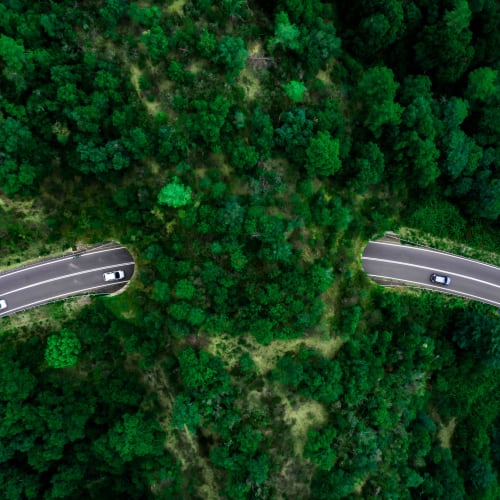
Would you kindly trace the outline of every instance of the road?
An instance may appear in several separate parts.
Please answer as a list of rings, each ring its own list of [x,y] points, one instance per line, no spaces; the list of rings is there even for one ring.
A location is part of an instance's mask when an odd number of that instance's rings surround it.
[[[113,293],[124,287],[130,280],[134,272],[134,262],[132,256],[126,248],[119,246],[93,248],[74,258],[74,254],[65,255],[53,260],[36,263],[27,267],[19,268],[0,274],[0,299],[5,299],[8,307],[0,312],[0,317],[5,316],[27,309],[72,296],[90,293]],[[124,271],[125,277],[121,280],[110,282],[104,282],[102,273],[119,269]]]
[[[500,307],[500,267],[495,266],[470,259],[429,248],[415,247],[387,241],[370,241],[362,254],[362,262],[366,273],[377,281],[387,284],[405,284],[456,295],[479,301]],[[430,276],[433,273],[450,276],[451,282],[450,286],[437,285],[430,282]]]

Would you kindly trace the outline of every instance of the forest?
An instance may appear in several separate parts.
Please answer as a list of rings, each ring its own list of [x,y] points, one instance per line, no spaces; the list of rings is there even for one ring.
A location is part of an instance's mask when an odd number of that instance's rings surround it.
[[[0,0],[0,267],[2,271],[34,258],[61,254],[73,246],[118,241],[133,253],[137,271],[124,292],[113,297],[83,297],[0,318],[0,497],[7,499],[371,499],[500,499],[500,320],[495,307],[437,293],[377,286],[362,270],[360,254],[368,241],[391,231],[446,250],[460,246],[498,266],[500,259],[500,9],[497,0],[68,0],[50,1]]]

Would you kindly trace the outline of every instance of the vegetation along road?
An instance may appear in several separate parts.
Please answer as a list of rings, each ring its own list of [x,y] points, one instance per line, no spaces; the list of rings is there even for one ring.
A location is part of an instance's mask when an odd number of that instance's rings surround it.
[[[62,256],[56,259],[16,269],[0,274],[0,300],[5,301],[6,307],[0,311],[0,317],[51,302],[72,296],[95,292],[102,293],[113,293],[124,287],[132,277],[134,270],[134,262],[132,256],[126,248],[119,246],[97,248],[81,253]],[[123,278],[115,279],[108,281],[104,281],[104,273],[120,270],[124,272]]]
[[[368,275],[377,280],[385,283],[389,280],[441,292],[457,295],[500,307],[500,268],[496,266],[429,248],[416,247],[383,241],[371,241],[366,247],[362,255],[363,266]],[[430,275],[434,274],[451,277],[450,285],[443,285],[431,282]]]

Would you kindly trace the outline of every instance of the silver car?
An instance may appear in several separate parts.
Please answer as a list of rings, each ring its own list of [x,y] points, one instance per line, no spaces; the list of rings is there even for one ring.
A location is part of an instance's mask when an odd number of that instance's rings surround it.
[[[452,279],[448,276],[442,275],[440,275],[433,273],[430,277],[431,282],[438,284],[445,285],[450,285]]]
[[[6,309],[7,308],[7,304],[6,300],[2,299],[0,299],[0,310]]]

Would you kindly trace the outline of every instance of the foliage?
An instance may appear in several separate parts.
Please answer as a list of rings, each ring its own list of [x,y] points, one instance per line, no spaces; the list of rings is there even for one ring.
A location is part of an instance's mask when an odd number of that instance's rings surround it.
[[[308,171],[309,175],[319,174],[320,175],[334,175],[341,167],[341,161],[339,157],[339,139],[333,139],[328,132],[320,131],[316,136],[311,138],[309,145],[306,152],[307,159],[306,168]]]
[[[340,366],[336,361],[328,360],[324,359],[315,352],[311,350],[301,349],[296,357],[286,355],[280,359],[274,372],[274,377],[281,383],[295,389],[300,393],[308,397],[327,403],[332,403],[336,401],[343,390],[341,385],[342,373]]]
[[[220,41],[217,52],[216,61],[222,64],[227,71],[229,76],[235,76],[242,70],[245,65],[246,60],[248,56],[248,53],[245,47],[243,39],[237,37],[223,36]]]
[[[288,83],[283,85],[283,88],[288,98],[293,102],[298,103],[302,102],[304,93],[306,89],[303,83],[293,80]]]
[[[298,163],[303,161],[305,154],[305,150],[308,145],[313,132],[313,125],[311,120],[307,116],[304,108],[296,108],[295,110],[283,113],[282,118],[283,124],[280,128],[276,129],[276,137],[275,141],[277,145],[283,147],[290,159]]]
[[[303,53],[307,54],[307,64],[310,74],[314,74],[319,70],[325,67],[331,60],[335,56],[340,55],[341,40],[336,35],[336,29],[332,23],[325,23],[323,19],[319,18],[316,23],[307,36]]]
[[[444,200],[430,200],[427,206],[419,208],[410,216],[410,224],[427,232],[442,237],[450,236],[457,239],[462,237],[465,227],[465,221],[456,207]]]
[[[186,279],[181,279],[183,280],[178,281],[175,287],[175,293],[178,298],[185,299],[189,299],[193,298],[196,290],[194,286],[190,281]]]
[[[279,11],[275,17],[275,30],[274,37],[270,42],[270,46],[271,50],[277,46],[279,46],[285,50],[289,49],[299,51],[301,46],[300,41],[300,29],[295,25],[290,22],[288,14],[283,11]]]
[[[190,187],[182,185],[177,177],[174,177],[171,182],[168,183],[163,187],[158,195],[158,203],[166,205],[174,208],[178,208],[189,204],[191,201],[192,192]]]
[[[4,270],[42,255],[58,254],[72,246],[114,240],[128,246],[137,260],[133,282],[119,295],[47,306],[3,318],[0,351],[0,482],[2,498],[348,498],[498,498],[499,443],[498,320],[495,308],[438,293],[378,287],[364,275],[359,258],[364,241],[404,225],[436,238],[498,252],[500,108],[498,73],[500,14],[496,0],[339,0],[327,3],[320,0],[145,2],[123,0],[36,2],[0,2],[0,264]]]
[[[73,366],[78,362],[78,358],[81,348],[80,342],[75,334],[69,330],[63,328],[57,336],[53,335],[48,338],[45,353],[45,358],[48,365],[54,368],[64,368]]]
[[[469,84],[467,90],[468,96],[472,99],[480,100],[484,101],[498,92],[498,71],[487,67],[482,68],[478,68],[468,74]]]
[[[357,89],[357,94],[359,98],[364,104],[364,111],[362,112],[363,124],[373,133],[374,137],[378,139],[382,134],[384,125],[398,125],[400,121],[402,110],[400,105],[394,101],[399,84],[395,81],[393,72],[388,67],[373,67],[366,71],[359,82]]]
[[[317,431],[313,429],[308,430],[307,442],[304,449],[304,456],[308,458],[317,465],[319,469],[327,471],[331,470],[335,461],[335,453],[333,445],[333,442],[337,435],[336,431],[332,427],[321,431]]]

